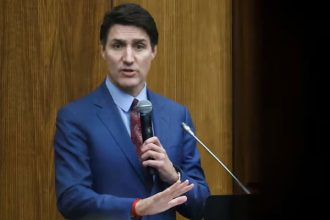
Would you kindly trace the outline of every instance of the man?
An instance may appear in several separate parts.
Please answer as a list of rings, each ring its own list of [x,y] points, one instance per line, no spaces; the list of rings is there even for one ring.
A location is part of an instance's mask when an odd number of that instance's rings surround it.
[[[183,121],[192,127],[192,120],[186,108],[166,98],[152,92],[146,88],[146,78],[151,64],[157,53],[158,34],[155,22],[149,13],[139,5],[133,4],[122,4],[105,14],[100,32],[100,36],[102,56],[108,66],[108,74],[106,79],[100,87],[90,94],[63,107],[58,113],[56,125],[55,144],[56,191],[58,207],[63,216],[72,219],[154,219],[165,220],[175,219],[175,211],[179,211],[183,215],[191,219],[200,219],[205,201],[209,194],[209,190],[200,163],[200,159],[194,139],[183,131],[181,127]],[[131,105],[139,100],[149,100],[152,104],[152,123],[155,136],[148,139],[142,143],[141,136],[131,127],[134,119],[131,115],[135,107]],[[154,175],[150,174],[149,169],[156,171]]]

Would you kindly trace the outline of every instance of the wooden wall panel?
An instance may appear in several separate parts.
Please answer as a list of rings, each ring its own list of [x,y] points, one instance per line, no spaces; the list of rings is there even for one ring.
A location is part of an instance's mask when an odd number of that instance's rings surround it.
[[[208,0],[204,1],[184,0],[160,0],[156,1],[146,0],[127,1],[123,0],[114,0],[115,5],[125,2],[133,2],[138,3],[147,8],[155,18],[160,34],[157,57],[154,62],[148,80],[148,85],[155,91],[171,98],[189,107],[197,129],[197,134],[231,169],[232,161],[232,80],[231,59],[232,55],[231,40],[231,0]],[[211,188],[212,194],[232,194],[232,181],[229,175],[200,146],[199,148],[202,155],[202,165],[206,172],[206,176]]]
[[[113,0],[25,0],[19,1],[1,0],[0,5],[0,70],[0,118],[1,122],[0,139],[0,219],[62,219],[56,208],[54,187],[53,140],[56,112],[60,106],[91,91],[104,79],[106,69],[99,54],[98,36],[99,26],[104,13],[110,6],[125,1]],[[232,164],[232,125],[231,14],[231,0],[209,0],[205,1],[183,0],[178,1],[172,0],[141,0],[137,2],[149,9],[156,19],[160,33],[159,52],[151,70],[148,85],[155,91],[171,98],[189,107],[197,129],[197,134],[230,168]],[[230,194],[232,190],[232,181],[228,174],[201,148],[202,162],[212,194]]]
[[[104,77],[104,67],[100,58],[99,51],[98,28],[105,10],[110,7],[110,0],[98,0],[94,1],[84,0],[67,1],[63,0],[29,0],[19,1],[1,0],[0,5],[0,26],[1,34],[0,67],[1,71],[0,82],[0,116],[1,120],[0,141],[0,219],[62,219],[56,208],[54,186],[53,140],[56,112],[61,105],[86,93],[98,85]]]

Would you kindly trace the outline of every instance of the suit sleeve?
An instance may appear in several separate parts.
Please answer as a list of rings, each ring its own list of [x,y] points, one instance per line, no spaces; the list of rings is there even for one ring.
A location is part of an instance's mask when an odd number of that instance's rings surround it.
[[[201,167],[200,156],[197,148],[195,139],[190,135],[186,132],[183,132],[183,150],[184,154],[182,164],[179,166],[175,166],[180,169],[182,181],[188,179],[190,183],[194,183],[194,188],[185,195],[189,198],[186,203],[178,207],[178,211],[184,216],[190,219],[201,219],[203,212],[206,200],[210,193],[208,186],[205,179],[204,173]],[[185,109],[185,123],[191,127],[194,131],[194,129],[191,117],[187,109]]]
[[[69,109],[65,108],[59,111],[56,122],[56,130],[54,139],[55,149],[55,174],[56,184],[57,206],[62,215],[67,218],[75,218],[86,217],[87,214],[90,215],[90,219],[94,219],[92,216],[106,216],[111,219],[130,219],[130,211],[134,198],[123,198],[105,194],[99,194],[94,191],[92,186],[93,182],[93,178],[90,166],[90,161],[88,145],[88,136],[84,132],[79,121]]]

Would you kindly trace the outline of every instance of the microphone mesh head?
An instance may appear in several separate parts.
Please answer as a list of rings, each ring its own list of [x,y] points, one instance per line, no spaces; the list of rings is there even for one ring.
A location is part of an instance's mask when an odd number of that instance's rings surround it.
[[[147,114],[151,112],[152,110],[152,103],[150,101],[146,100],[140,100],[137,105],[137,107],[140,113],[145,114]]]

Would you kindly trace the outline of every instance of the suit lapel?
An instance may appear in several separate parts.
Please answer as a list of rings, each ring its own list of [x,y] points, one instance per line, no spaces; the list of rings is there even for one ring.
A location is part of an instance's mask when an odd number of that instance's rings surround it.
[[[95,102],[95,105],[99,107],[97,114],[99,118],[103,123],[109,132],[110,136],[116,141],[117,145],[126,157],[132,167],[136,172],[143,183],[145,183],[145,179],[142,172],[143,168],[141,162],[139,161],[135,147],[131,141],[130,137],[122,120],[119,112],[117,107],[114,102],[106,87],[104,82],[99,89],[99,94],[98,98]]]
[[[169,125],[170,121],[169,115],[164,110],[166,106],[164,106],[164,103],[160,102],[159,98],[157,98],[157,95],[148,90],[148,98],[151,102],[153,107],[152,116],[153,123],[155,136],[157,136],[165,149],[167,145],[168,146],[167,142],[168,138],[167,136],[169,131],[168,130]]]

